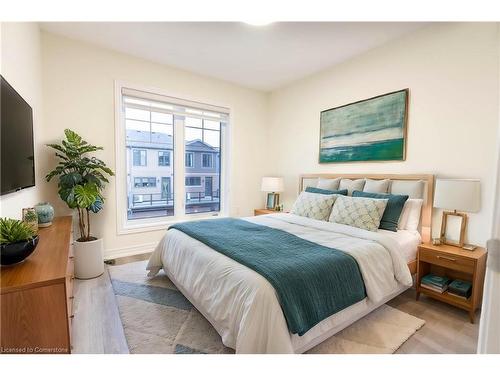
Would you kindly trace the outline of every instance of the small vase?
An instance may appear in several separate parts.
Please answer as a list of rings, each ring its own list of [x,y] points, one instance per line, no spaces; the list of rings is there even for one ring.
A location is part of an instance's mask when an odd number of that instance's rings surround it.
[[[35,205],[35,209],[38,217],[38,227],[47,227],[51,225],[52,225],[52,221],[54,217],[54,209],[50,203],[46,202],[42,202]]]

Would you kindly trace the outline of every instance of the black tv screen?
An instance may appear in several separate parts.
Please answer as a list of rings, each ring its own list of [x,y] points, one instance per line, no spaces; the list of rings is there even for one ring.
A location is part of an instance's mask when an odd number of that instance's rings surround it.
[[[0,76],[1,82],[0,102],[1,102],[0,110],[1,166],[1,195],[2,195],[35,185],[34,166],[33,123],[33,118],[32,109],[29,105],[2,76]]]

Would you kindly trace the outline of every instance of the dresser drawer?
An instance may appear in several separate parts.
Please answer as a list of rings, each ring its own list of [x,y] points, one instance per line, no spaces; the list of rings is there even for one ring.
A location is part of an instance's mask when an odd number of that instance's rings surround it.
[[[419,255],[419,260],[425,262],[445,267],[451,269],[472,274],[474,272],[475,262],[473,259],[465,258],[458,256],[440,252],[429,250],[424,248],[420,248]]]

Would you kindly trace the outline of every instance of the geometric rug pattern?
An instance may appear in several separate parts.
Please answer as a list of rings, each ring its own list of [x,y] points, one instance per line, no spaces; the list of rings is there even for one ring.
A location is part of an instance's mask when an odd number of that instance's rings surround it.
[[[206,319],[197,311],[168,278],[163,271],[151,279],[147,277],[146,266],[147,260],[108,267],[130,353],[152,354],[157,353],[184,354],[225,354],[234,353],[233,349],[224,346],[219,335]],[[340,354],[385,354],[393,353],[410,337],[425,324],[425,321],[388,306],[384,305],[312,349],[307,353]]]

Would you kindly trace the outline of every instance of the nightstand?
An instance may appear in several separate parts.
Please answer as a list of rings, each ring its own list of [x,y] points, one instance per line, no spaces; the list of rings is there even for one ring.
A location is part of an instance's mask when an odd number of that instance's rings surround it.
[[[418,300],[421,293],[433,298],[465,310],[469,312],[470,322],[474,323],[475,312],[481,305],[486,264],[487,253],[484,248],[478,247],[472,251],[465,250],[458,247],[447,245],[435,245],[424,243],[419,246],[417,258],[416,299]],[[472,282],[472,295],[467,299],[463,299],[459,297],[452,295],[447,292],[441,293],[421,287],[420,285],[422,277],[429,273],[431,273],[441,276],[445,276],[451,279],[460,279]]]
[[[277,213],[282,212],[280,211],[273,210],[267,209],[254,209],[254,216],[258,216],[261,215]]]

